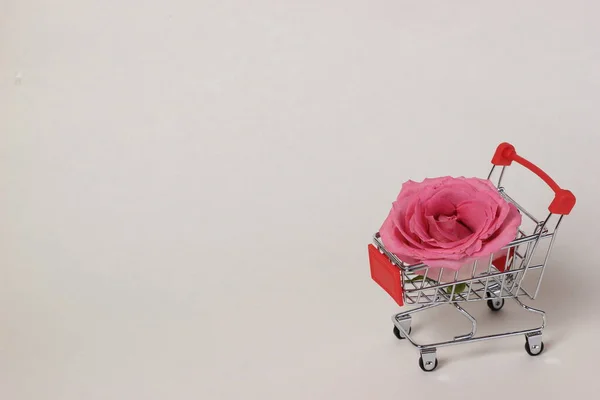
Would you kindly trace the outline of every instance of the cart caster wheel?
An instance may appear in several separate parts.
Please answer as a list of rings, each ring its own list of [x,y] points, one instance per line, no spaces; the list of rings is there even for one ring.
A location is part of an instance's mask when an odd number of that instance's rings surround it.
[[[487,304],[490,309],[491,310],[495,312],[500,311],[503,307],[505,302],[504,299],[491,299],[487,301]]]
[[[423,356],[422,355],[419,359],[419,365],[422,370],[426,372],[430,372],[434,371],[437,367],[438,365],[438,361],[436,357],[435,359],[435,354],[433,360],[429,359],[426,361],[423,360]]]
[[[542,341],[542,334],[540,330],[536,332],[532,332],[525,335],[526,341],[525,345],[525,349],[529,355],[533,356],[537,356],[541,354],[544,349],[544,345]]]
[[[393,332],[397,339],[402,340],[406,339],[406,337],[402,336],[400,330],[395,326],[394,325]],[[410,335],[412,328],[410,327],[409,326],[408,333]]]
[[[541,354],[544,350],[544,343],[542,342],[538,343],[540,344],[529,345],[531,344],[527,341],[525,344],[525,349],[530,356],[537,356]]]
[[[493,311],[496,312],[502,309],[506,301],[502,298],[490,298],[487,302],[488,307]],[[492,297],[490,293],[487,294],[488,297]]]

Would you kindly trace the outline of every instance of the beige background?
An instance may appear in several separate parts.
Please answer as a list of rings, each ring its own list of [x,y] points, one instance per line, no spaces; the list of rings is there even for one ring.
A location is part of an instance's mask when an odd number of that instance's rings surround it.
[[[598,215],[600,60],[598,13],[600,4],[594,1],[463,1],[89,0],[4,0],[0,2],[0,399],[316,399],[471,398],[552,398],[595,390],[600,323],[596,298],[600,250],[594,228]],[[578,205],[563,227],[537,306],[549,310],[545,354],[535,359],[525,354],[522,337],[440,350],[438,372],[426,375],[417,366],[417,350],[393,338],[389,317],[398,307],[369,279],[366,249],[403,181],[442,174],[485,176],[496,144],[508,140],[578,196]],[[441,310],[415,321],[414,334],[455,335],[468,326]],[[552,196],[542,185],[528,184],[525,173],[507,176],[516,186],[511,193],[541,211]],[[482,303],[472,306],[482,325],[502,330],[527,322],[510,306],[493,320]]]

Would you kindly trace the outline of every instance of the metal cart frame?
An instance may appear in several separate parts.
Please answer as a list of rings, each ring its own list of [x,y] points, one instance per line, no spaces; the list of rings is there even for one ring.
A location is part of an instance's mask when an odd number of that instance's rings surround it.
[[[468,278],[459,277],[459,271],[452,271],[454,279],[441,279],[451,271],[443,268],[433,269],[423,263],[408,265],[386,249],[378,233],[374,235],[373,244],[369,245],[371,276],[400,305],[418,305],[413,309],[393,315],[394,333],[398,339],[406,339],[420,351],[419,366],[425,371],[432,371],[438,366],[437,349],[446,346],[524,335],[526,340],[525,349],[532,357],[541,354],[544,349],[542,332],[546,324],[545,312],[524,304],[518,297],[525,297],[534,300],[538,294],[546,265],[555,241],[558,229],[564,216],[570,213],[575,204],[575,196],[569,191],[561,188],[542,170],[516,153],[514,146],[503,142],[497,149],[492,161],[493,166],[488,176],[491,181],[497,168],[502,167],[495,185],[502,196],[509,202],[513,203],[533,227],[529,232],[521,225],[516,238],[499,252],[491,255],[485,264],[480,259],[460,269],[471,268]],[[549,213],[545,219],[539,220],[507,194],[502,182],[505,170],[513,161],[522,165],[537,175],[548,184],[556,195],[548,208]],[[460,305],[465,302],[486,301],[491,311],[499,311],[504,305],[506,299],[514,299],[524,310],[541,316],[541,325],[526,329],[476,337],[477,320]],[[470,321],[472,328],[470,332],[456,336],[450,340],[435,343],[419,344],[411,336],[412,315],[443,305],[449,305]],[[532,262],[543,241],[550,241],[541,262]],[[523,286],[524,278],[533,271],[538,272],[533,283],[534,291]]]

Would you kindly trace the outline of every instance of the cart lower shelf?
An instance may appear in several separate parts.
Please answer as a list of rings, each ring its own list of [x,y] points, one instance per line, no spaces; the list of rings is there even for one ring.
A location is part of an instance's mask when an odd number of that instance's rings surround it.
[[[394,324],[393,332],[396,337],[401,340],[405,339],[420,351],[419,365],[422,370],[428,372],[434,371],[438,367],[437,349],[443,347],[455,345],[516,336],[520,335],[524,335],[526,340],[525,347],[526,352],[532,356],[538,356],[544,351],[544,345],[542,341],[542,333],[546,323],[545,312],[541,310],[528,306],[521,302],[517,297],[512,297],[524,310],[541,316],[541,325],[533,328],[496,334],[481,336],[475,336],[477,328],[477,323],[476,319],[457,303],[450,303],[456,310],[470,321],[472,325],[471,332],[457,336],[448,341],[426,344],[418,344],[411,336],[411,323],[413,314],[437,307],[445,304],[441,303],[435,303],[426,305],[404,312],[393,315],[392,320]],[[495,312],[500,310],[504,305],[504,299],[495,298],[487,301],[488,307]]]

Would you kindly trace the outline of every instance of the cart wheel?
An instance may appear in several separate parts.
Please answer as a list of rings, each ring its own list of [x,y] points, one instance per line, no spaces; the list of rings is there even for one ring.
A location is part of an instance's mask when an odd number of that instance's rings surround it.
[[[424,361],[422,355],[419,359],[419,365],[422,370],[426,372],[430,372],[434,371],[437,367],[438,365],[438,361],[435,357],[433,361],[429,360],[425,362]]]
[[[397,339],[401,340],[406,339],[403,335],[402,337],[400,330],[395,326],[394,325],[393,332]],[[413,327],[409,327],[408,332],[409,336]]]
[[[488,308],[489,307],[492,311],[496,312],[502,309],[505,303],[505,300],[503,299],[491,299],[487,301]]]
[[[496,312],[502,309],[505,303],[505,301],[503,298],[499,298],[495,297],[489,292],[486,293],[486,294],[488,298],[487,304],[490,309],[495,312]]]
[[[541,341],[539,345],[536,344],[532,346],[531,347],[529,341],[528,340],[525,344],[525,349],[529,355],[533,356],[537,356],[541,354],[544,350],[544,343],[542,342]]]

